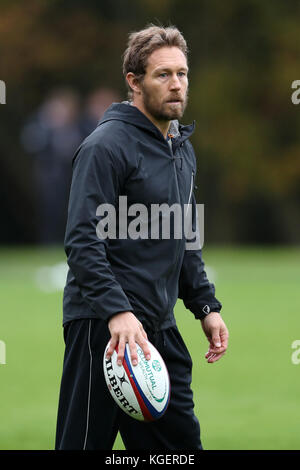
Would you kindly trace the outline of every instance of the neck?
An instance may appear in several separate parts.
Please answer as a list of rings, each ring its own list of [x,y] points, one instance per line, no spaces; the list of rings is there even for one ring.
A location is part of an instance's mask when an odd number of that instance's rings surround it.
[[[138,108],[143,114],[145,114],[148,119],[157,127],[164,137],[166,140],[171,121],[160,121],[156,119],[149,113],[146,110],[142,103],[138,102],[135,100],[133,100],[132,104]]]

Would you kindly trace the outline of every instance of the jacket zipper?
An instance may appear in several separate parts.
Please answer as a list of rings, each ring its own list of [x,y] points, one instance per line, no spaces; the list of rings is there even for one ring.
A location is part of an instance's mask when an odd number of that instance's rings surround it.
[[[192,192],[194,180],[194,171],[192,171],[191,178],[190,192],[189,195],[188,204],[190,204],[191,196],[192,196]]]
[[[194,171],[192,171],[191,178],[190,191],[188,200],[187,209],[187,213],[189,209],[189,205],[191,200],[193,187],[194,181]]]
[[[178,197],[178,199],[181,206],[181,200],[179,188],[177,171],[176,168],[176,160],[174,157],[173,149],[172,146],[172,142],[171,145],[168,144],[173,161],[175,175],[176,185]],[[168,313],[169,305],[169,299],[166,283],[165,286],[165,293],[167,301],[167,307],[166,314]],[[179,248],[177,248],[176,254],[175,261],[174,265],[176,266],[178,261],[179,252]],[[178,243],[177,241],[177,245],[179,246],[180,242]],[[166,278],[166,282],[167,284],[167,280]]]
[[[181,200],[178,181],[178,177],[176,167],[176,159],[173,152],[172,144],[170,145],[166,142],[173,160],[175,176],[178,199],[181,206]],[[194,171],[192,171],[191,182],[188,204],[190,203],[191,198],[194,179]],[[169,307],[169,297],[168,295],[166,283],[165,282],[164,290],[167,303],[166,314],[167,315]],[[179,252],[179,248],[178,247],[176,254],[175,261],[174,265],[176,266],[178,261]],[[160,325],[164,322],[165,316],[159,323],[157,326],[156,333],[157,331],[158,333]],[[167,278],[166,281],[167,283]]]

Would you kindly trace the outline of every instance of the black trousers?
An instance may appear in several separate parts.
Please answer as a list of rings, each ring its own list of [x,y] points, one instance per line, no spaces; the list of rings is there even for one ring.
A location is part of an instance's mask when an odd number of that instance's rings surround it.
[[[64,328],[65,352],[58,410],[55,448],[69,450],[111,450],[119,430],[127,450],[201,450],[200,429],[199,423],[194,413],[193,393],[190,387],[191,379],[192,360],[177,327],[172,327],[154,335],[147,331],[148,338],[155,346],[163,357],[169,372],[171,384],[171,394],[169,406],[165,414],[157,421],[146,423],[135,420],[122,411],[114,401],[107,388],[103,372],[103,356],[106,345],[110,338],[109,330],[106,323],[101,320],[87,319],[70,321]]]

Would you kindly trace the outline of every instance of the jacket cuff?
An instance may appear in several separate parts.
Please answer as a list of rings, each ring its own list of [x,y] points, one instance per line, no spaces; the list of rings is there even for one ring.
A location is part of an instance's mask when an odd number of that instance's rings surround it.
[[[133,312],[133,309],[125,294],[122,290],[114,289],[108,294],[104,294],[95,301],[91,303],[91,307],[94,312],[101,318],[107,322],[115,314],[121,312],[129,311]]]
[[[215,312],[220,313],[222,307],[218,304],[213,305],[211,304],[209,305],[207,304],[202,307],[201,311],[194,313],[196,319],[204,320],[210,313]]]

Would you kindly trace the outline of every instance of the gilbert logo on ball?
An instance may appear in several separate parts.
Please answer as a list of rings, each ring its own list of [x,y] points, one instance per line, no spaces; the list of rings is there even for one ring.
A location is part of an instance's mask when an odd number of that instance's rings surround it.
[[[120,367],[117,364],[117,353],[115,350],[110,359],[106,359],[106,353],[110,343],[106,347],[103,360],[104,375],[109,390],[113,398],[123,411],[135,419],[142,421],[153,421],[159,419],[165,412],[168,406],[170,397],[170,384],[169,375],[165,363],[156,348],[148,341],[151,355],[151,359],[147,361],[141,348],[137,345],[138,363],[135,367],[131,364],[129,345],[126,345],[123,363]]]

